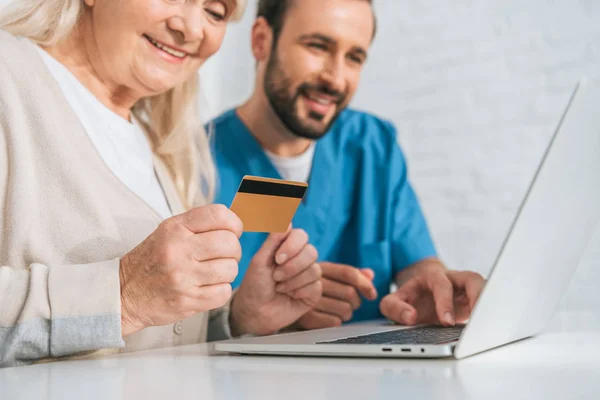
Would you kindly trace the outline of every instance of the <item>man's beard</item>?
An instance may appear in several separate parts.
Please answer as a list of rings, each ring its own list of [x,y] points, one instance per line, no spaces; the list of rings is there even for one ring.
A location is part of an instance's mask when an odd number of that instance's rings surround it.
[[[346,97],[345,94],[332,89],[322,84],[313,84],[306,82],[300,85],[293,96],[290,93],[290,87],[291,83],[277,59],[275,48],[267,66],[264,87],[265,92],[271,106],[275,113],[288,130],[293,134],[299,137],[314,140],[320,138],[328,132],[331,126],[337,118],[342,110],[341,106]],[[310,92],[319,92],[336,98],[336,112],[329,122],[321,128],[317,128],[305,123],[299,118],[298,113],[297,104],[300,96],[305,95]],[[309,111],[309,118],[319,122],[323,121],[326,116],[313,111]]]

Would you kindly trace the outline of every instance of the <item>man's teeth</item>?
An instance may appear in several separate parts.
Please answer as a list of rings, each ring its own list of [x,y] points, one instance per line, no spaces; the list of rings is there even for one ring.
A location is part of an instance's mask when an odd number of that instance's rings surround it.
[[[331,100],[318,97],[314,96],[308,96],[308,98],[322,105],[329,105],[333,103]]]
[[[185,52],[178,51],[160,43],[148,36],[145,37],[156,47],[164,51],[169,54],[179,58],[183,58],[187,55],[186,54]]]

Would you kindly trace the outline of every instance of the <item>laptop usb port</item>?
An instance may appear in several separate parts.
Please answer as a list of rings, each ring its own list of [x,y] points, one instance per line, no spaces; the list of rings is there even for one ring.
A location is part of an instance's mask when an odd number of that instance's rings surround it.
[[[409,348],[402,348],[401,351],[404,352],[410,352],[413,351]]]
[[[385,352],[390,352],[393,350],[390,348],[382,348],[382,351]]]

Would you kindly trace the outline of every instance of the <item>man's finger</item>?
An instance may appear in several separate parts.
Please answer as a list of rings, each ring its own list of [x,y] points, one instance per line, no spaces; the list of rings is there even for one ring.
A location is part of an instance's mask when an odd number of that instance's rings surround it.
[[[289,231],[288,235],[285,240],[281,244],[276,253],[275,261],[278,265],[282,265],[291,259],[297,256],[304,248],[308,243],[308,234],[304,230],[300,229],[294,229]]]
[[[324,295],[341,300],[345,301],[351,304],[354,310],[358,309],[361,304],[361,300],[359,295],[355,288],[349,285],[343,284],[326,278],[322,278],[323,286],[323,291]],[[321,263],[321,269],[323,266]]]
[[[273,279],[277,282],[284,282],[300,274],[305,270],[313,265],[317,261],[318,253],[315,247],[310,244],[306,244],[296,256],[276,268],[273,274]],[[281,246],[284,247],[285,243]]]
[[[369,300],[373,300],[377,298],[377,292],[371,280],[366,277],[359,269],[346,265],[322,262],[321,266],[323,270],[323,275],[328,278],[344,284],[350,285],[357,289],[360,294]]]
[[[340,300],[328,297],[323,296],[320,300],[314,310],[320,311],[326,314],[330,314],[340,318],[343,321],[351,321],[353,314],[353,308],[351,304],[347,302]]]
[[[423,281],[416,279],[411,279],[403,283],[397,290],[394,294],[401,300],[410,304],[415,304],[416,302],[423,292],[425,290],[429,291],[429,289],[425,287],[425,283]]]
[[[276,286],[276,291],[280,293],[288,293],[310,284],[321,279],[322,274],[319,264],[313,263],[310,267],[306,269],[299,274],[287,280],[283,281]]]
[[[322,284],[320,280],[317,281],[296,290],[288,294],[293,298],[297,300],[301,300],[312,308],[314,308],[320,299],[322,295]]]
[[[448,276],[456,288],[463,289],[466,293],[469,303],[470,310],[472,311],[485,285],[485,279],[480,275],[476,273],[467,271],[449,271]]]
[[[365,277],[371,281],[373,281],[375,274],[373,270],[369,268],[365,268],[363,269],[359,269],[359,270]]]
[[[436,313],[440,322],[445,325],[451,326],[455,325],[455,320],[453,304],[453,294],[454,292],[452,283],[444,271],[439,271],[428,276],[428,285],[435,302]]]
[[[392,293],[383,298],[380,304],[380,311],[385,317],[397,323],[404,325],[415,325],[418,317],[417,312],[410,304],[400,298],[396,293]]]
[[[469,306],[471,311],[473,310],[485,285],[485,280],[481,277],[474,277],[469,279],[468,279],[465,286],[465,290],[469,299]]]
[[[275,267],[276,263],[275,258],[276,253],[279,249],[282,244],[286,239],[290,233],[290,231],[283,233],[273,233],[269,235],[255,255],[253,259],[258,265],[271,266]]]

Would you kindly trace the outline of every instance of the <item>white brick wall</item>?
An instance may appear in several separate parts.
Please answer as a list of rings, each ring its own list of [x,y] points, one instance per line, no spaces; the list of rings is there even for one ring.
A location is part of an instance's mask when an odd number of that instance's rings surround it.
[[[578,79],[584,75],[600,78],[600,0],[433,0],[421,1],[375,0],[376,11],[379,16],[379,29],[354,105],[391,119],[400,130],[400,141],[408,157],[412,180],[419,194],[441,255],[451,268],[475,270],[487,275],[541,156]],[[253,69],[248,36],[256,8],[252,3],[241,24],[231,27],[220,54],[206,66],[205,81],[212,104],[211,115],[242,101],[252,91]],[[600,230],[563,301],[563,308],[600,311],[600,296],[595,293],[600,281]]]
[[[410,0],[374,0],[379,19],[379,30],[354,105],[393,120],[401,132],[400,140],[409,160],[412,180],[420,196],[441,255],[451,268],[471,269],[487,274],[540,158],[568,100],[571,91],[580,76],[600,77],[600,0]],[[255,11],[254,1],[250,0],[250,6],[242,22],[230,27],[221,52],[202,69],[205,91],[205,116],[210,117],[242,101],[252,91],[254,66],[249,47],[249,33]],[[562,308],[586,311],[600,310],[600,297],[595,291],[600,282],[600,230],[577,273]]]

